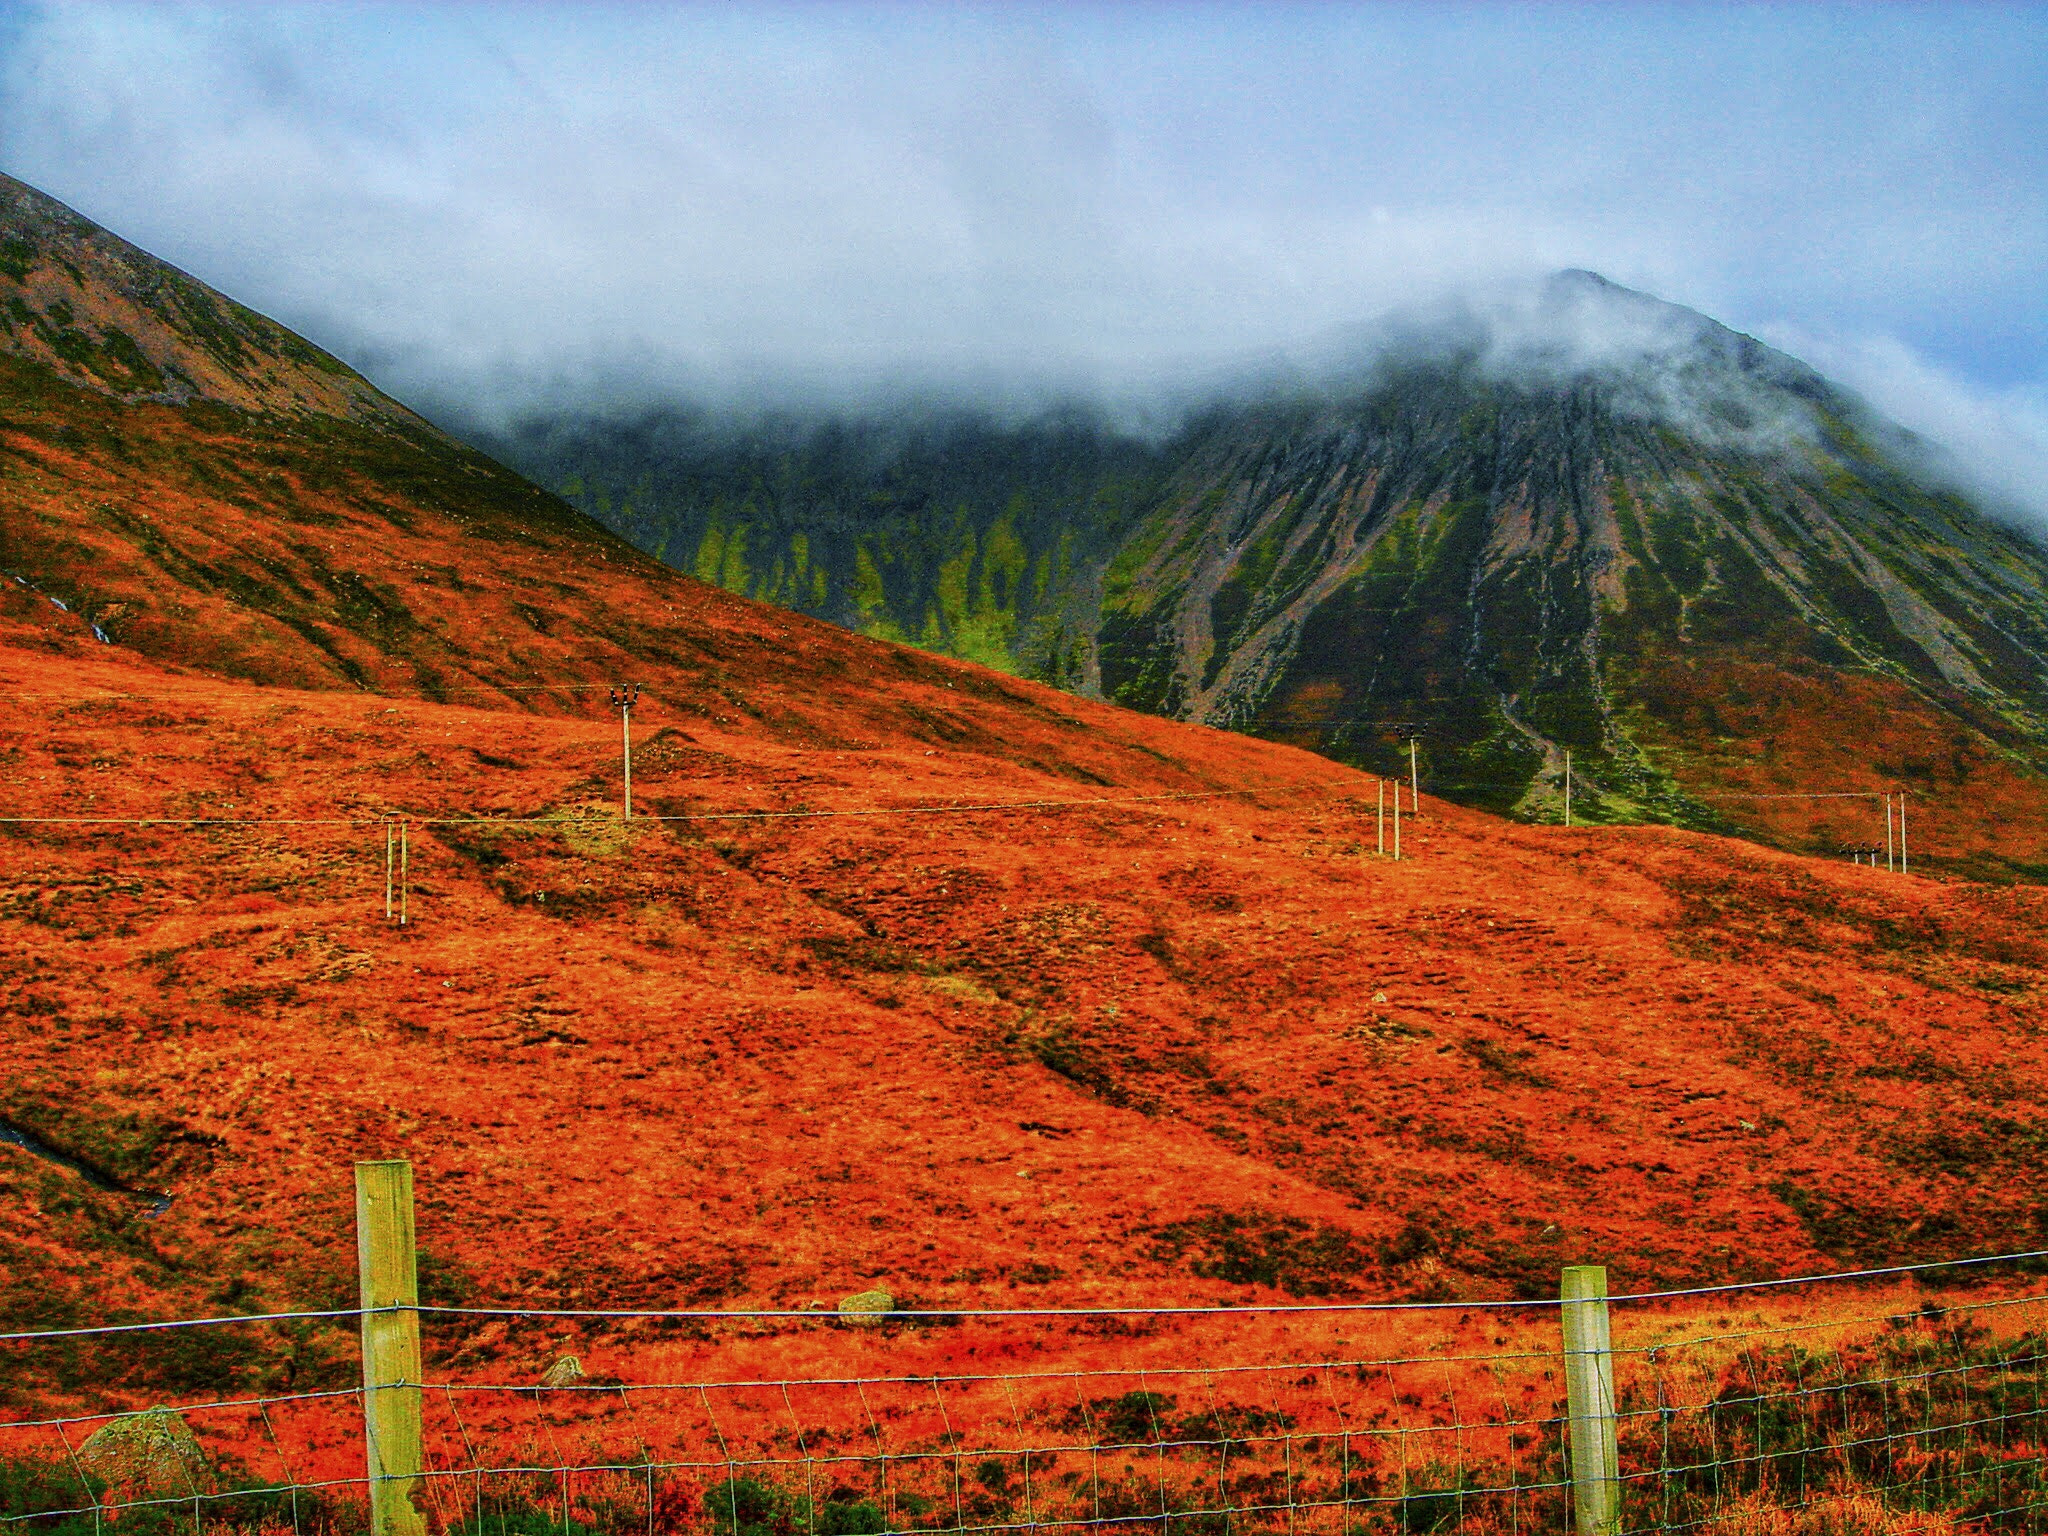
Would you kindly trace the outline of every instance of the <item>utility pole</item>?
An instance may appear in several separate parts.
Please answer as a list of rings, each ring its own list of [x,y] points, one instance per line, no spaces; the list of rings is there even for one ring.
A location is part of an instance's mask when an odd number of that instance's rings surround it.
[[[1890,792],[1884,795],[1884,804],[1886,824],[1886,851],[1888,872],[1896,872],[1894,849],[1892,799]]]
[[[1898,809],[1899,873],[1909,873],[1909,862],[1907,856],[1905,798],[1904,792],[1898,792]]]
[[[632,709],[637,702],[639,687],[638,683],[622,683],[612,687],[610,693],[612,706],[620,710],[622,719],[623,797],[623,819],[630,820],[632,815],[632,794],[630,716]]]
[[[1423,733],[1422,725],[1412,722],[1388,722],[1387,729],[1398,739],[1405,738],[1409,743],[1411,796],[1410,810],[1411,816],[1420,816],[1418,739]],[[1393,779],[1395,807],[1398,815],[1399,802],[1398,787],[1398,770]]]
[[[1568,829],[1571,825],[1571,749],[1564,749],[1564,826]]]
[[[1385,793],[1386,783],[1384,778],[1377,778],[1377,852],[1383,856],[1386,851],[1386,820]]]

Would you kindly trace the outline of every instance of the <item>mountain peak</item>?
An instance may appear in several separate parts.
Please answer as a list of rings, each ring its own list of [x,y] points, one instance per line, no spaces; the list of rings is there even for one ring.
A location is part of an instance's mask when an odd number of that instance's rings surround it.
[[[106,230],[56,199],[12,177],[0,173],[0,353],[43,365],[74,384],[119,398],[183,406],[198,399],[269,414],[319,414],[361,420],[412,418],[334,356]]]
[[[1639,297],[1650,297],[1616,283],[1598,272],[1582,268],[1563,268],[1553,273],[1548,280],[1550,286],[1562,290],[1585,290],[1633,295]]]

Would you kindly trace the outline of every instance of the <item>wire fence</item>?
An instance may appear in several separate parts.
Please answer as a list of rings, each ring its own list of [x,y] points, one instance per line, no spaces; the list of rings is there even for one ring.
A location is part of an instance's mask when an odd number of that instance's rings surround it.
[[[1366,1536],[1370,1533],[1674,1532],[2040,1532],[2044,1520],[2048,1295],[2003,1258],[1972,1290],[1934,1293],[1904,1270],[1789,1282],[1756,1298],[1715,1291],[1615,1298],[1610,1385],[1592,1405],[1569,1400],[1559,1302],[1237,1308],[1017,1309],[984,1313],[671,1313],[612,1319],[546,1368],[452,1370],[479,1326],[588,1324],[590,1315],[502,1308],[377,1308],[424,1321],[428,1365],[402,1382],[0,1423],[0,1530],[53,1533],[245,1531],[350,1536],[376,1525],[365,1458],[366,1399],[400,1393],[417,1416],[417,1462],[404,1487],[410,1529],[478,1536],[883,1536],[1109,1529],[1208,1536]],[[1584,1439],[1611,1436],[1613,1503],[1586,1524]],[[1,1339],[9,1354],[75,1344],[74,1330]]]

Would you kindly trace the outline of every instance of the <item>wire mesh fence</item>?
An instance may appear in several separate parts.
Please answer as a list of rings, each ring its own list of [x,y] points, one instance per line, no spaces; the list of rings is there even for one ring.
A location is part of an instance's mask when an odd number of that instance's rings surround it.
[[[586,1343],[589,1368],[560,1359],[541,1381],[428,1369],[423,1382],[368,1388],[416,1396],[420,1444],[412,1529],[480,1536],[653,1536],[821,1536],[1115,1529],[1207,1536],[1559,1531],[1573,1528],[1575,1456],[1556,1306],[1450,1309],[1267,1309],[1061,1319],[1060,1315],[671,1321]],[[1612,1355],[1619,1502],[1606,1531],[2040,1531],[2043,1519],[2048,1295],[1967,1293],[1939,1302],[1819,1281],[1778,1298],[1800,1317],[1700,1312],[1698,1297],[1617,1300]],[[265,1531],[338,1536],[370,1528],[362,1388],[23,1421],[0,1426],[0,1528],[48,1533]],[[428,1340],[455,1323],[425,1311]],[[749,1359],[774,1367],[757,1375],[730,1370]]]

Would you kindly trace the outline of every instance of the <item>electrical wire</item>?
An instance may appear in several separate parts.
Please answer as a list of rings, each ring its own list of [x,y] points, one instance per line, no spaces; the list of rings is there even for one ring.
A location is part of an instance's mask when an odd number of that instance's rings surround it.
[[[543,1319],[637,1319],[691,1321],[844,1321],[838,1312],[788,1309],[551,1309],[420,1305],[241,1315],[0,1334],[3,1343],[263,1322],[364,1316],[366,1312],[416,1312],[422,1315]],[[1066,1308],[1019,1308],[900,1310],[857,1314],[861,1320],[946,1321],[978,1319],[1111,1318],[1161,1316],[1229,1318],[1253,1316],[1302,1316],[1345,1313],[1486,1312],[1557,1308],[1565,1304],[1559,1297],[1482,1299],[1435,1302],[1341,1302],[1288,1304]],[[2048,1259],[2048,1249],[1652,1292],[1619,1293],[1603,1298],[1608,1302],[1654,1304],[1707,1296],[1875,1279]]]

